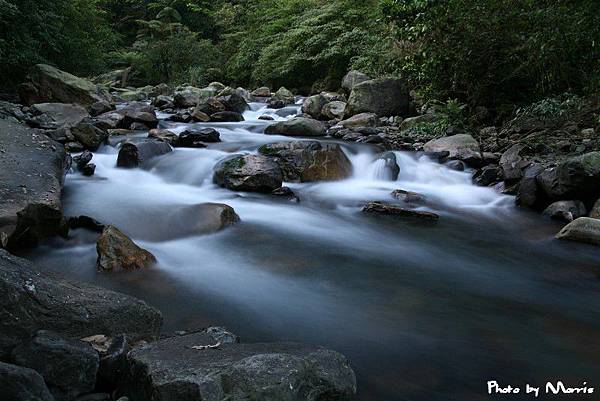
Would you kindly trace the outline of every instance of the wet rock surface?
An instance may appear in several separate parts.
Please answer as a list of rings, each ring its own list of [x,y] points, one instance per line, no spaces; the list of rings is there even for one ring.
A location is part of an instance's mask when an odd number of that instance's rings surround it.
[[[213,179],[216,184],[229,189],[238,191],[261,192],[268,193],[282,186],[283,174],[281,169],[276,163],[266,156],[256,155],[240,155],[225,160],[216,165]]]
[[[98,256],[97,261],[97,269],[103,272],[110,271],[133,270],[147,268],[156,263],[156,258],[149,252],[139,247],[129,238],[114,226],[108,225],[103,230],[97,241],[96,247]]]
[[[127,142],[122,145],[117,160],[117,167],[129,168],[133,168],[142,166],[150,160],[155,157],[172,152],[171,146],[166,142],[151,140],[147,140],[139,143]]]

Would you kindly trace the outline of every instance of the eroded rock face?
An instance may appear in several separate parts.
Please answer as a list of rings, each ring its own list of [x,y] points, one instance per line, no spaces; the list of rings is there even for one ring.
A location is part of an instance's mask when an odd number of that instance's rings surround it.
[[[259,155],[240,155],[225,160],[216,165],[213,180],[218,185],[236,191],[243,191],[268,193],[282,186],[283,174],[281,168],[272,160],[268,157]]]
[[[96,247],[98,256],[97,261],[97,267],[98,271],[110,271],[135,270],[149,267],[156,263],[156,258],[149,252],[135,244],[132,240],[115,227],[108,225],[103,230],[97,241]]]
[[[302,117],[296,117],[290,120],[278,122],[267,127],[264,134],[275,134],[287,136],[310,136],[314,137],[319,136],[325,136],[326,132],[326,127],[322,122],[314,119]]]
[[[36,103],[71,103],[89,106],[101,100],[110,100],[110,96],[102,92],[98,86],[87,80],[75,76],[51,66],[42,64],[38,64],[31,69],[29,76],[29,81],[20,87],[20,96],[23,103],[30,105]]]
[[[6,120],[0,120],[0,155],[0,212],[0,247],[18,247],[32,245],[47,237],[66,234],[66,223],[63,217],[61,198],[63,180],[68,163],[63,146],[37,131]]]
[[[55,333],[47,331],[38,331],[34,337],[16,347],[12,353],[12,358],[18,365],[27,367],[35,370],[42,376],[57,400],[63,400],[68,401],[73,400],[79,395],[88,393],[94,390],[99,363],[98,353],[88,344],[78,340],[67,339]]]
[[[410,97],[408,89],[404,81],[399,79],[387,78],[381,78],[362,82],[353,86],[348,102],[346,113],[350,116],[362,113],[373,113],[379,116],[408,116]]]
[[[166,142],[155,140],[148,140],[138,143],[127,142],[122,145],[117,158],[117,167],[128,168],[132,168],[141,166],[150,160],[154,157],[162,155],[171,152],[172,150],[171,146]]]
[[[330,181],[348,178],[352,172],[352,165],[338,144],[322,144],[316,141],[294,141],[292,142],[280,142],[263,145],[259,149],[260,153],[271,158],[282,168],[284,181],[299,182]]]
[[[77,339],[101,333],[109,336],[124,334],[133,340],[157,338],[163,320],[159,312],[143,302],[128,296],[87,284],[65,280],[47,272],[24,259],[18,258],[0,249],[0,293],[7,294],[0,305],[0,358],[6,358],[14,347],[25,339],[31,337],[40,329],[50,330],[68,338]]]
[[[0,393],[4,400],[25,401],[56,401],[48,389],[42,377],[35,370],[6,363],[0,362]]]
[[[214,345],[221,342],[208,332],[194,334],[166,339],[134,349],[129,354],[131,376],[124,387],[124,393],[133,401],[153,400],[158,401],[176,400],[180,401],[223,400],[239,401],[252,399],[261,400],[296,401],[351,400],[356,392],[356,381],[354,373],[345,358],[340,354],[326,349],[293,343],[221,344],[218,349],[192,350],[191,346]]]
[[[581,217],[576,219],[564,227],[556,236],[557,239],[568,240],[585,243],[596,245],[600,245],[600,220],[587,217]]]
[[[465,134],[459,134],[437,139],[427,142],[423,147],[425,152],[434,153],[448,152],[447,158],[461,160],[471,165],[475,165],[482,160],[480,148],[478,143],[471,135]]]

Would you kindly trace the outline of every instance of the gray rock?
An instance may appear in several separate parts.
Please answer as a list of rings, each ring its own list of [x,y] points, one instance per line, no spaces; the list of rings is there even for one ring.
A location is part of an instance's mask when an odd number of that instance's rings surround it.
[[[150,160],[155,157],[172,152],[171,146],[166,142],[151,140],[147,140],[137,143],[127,142],[122,145],[117,158],[117,167],[128,168],[132,168],[142,166]]]
[[[31,110],[34,116],[29,122],[31,125],[42,128],[47,129],[67,128],[75,126],[91,116],[82,106],[74,104],[54,103],[41,103],[31,106]]]
[[[115,105],[112,103],[106,100],[101,100],[91,105],[89,109],[90,111],[90,115],[92,116],[96,116],[115,110]]]
[[[213,122],[241,122],[245,120],[242,114],[232,111],[221,111],[223,112],[218,112],[210,115],[210,120]]]
[[[270,97],[271,95],[271,93],[270,88],[266,87],[260,87],[251,92],[251,95],[257,97]]]
[[[377,127],[379,124],[379,120],[376,114],[372,113],[360,113],[340,122],[339,125],[345,128],[350,129],[361,127]]]
[[[445,163],[446,167],[452,170],[457,171],[464,171],[466,167],[464,162],[463,162],[459,160],[451,160]]]
[[[86,122],[82,122],[76,126],[71,129],[71,133],[78,142],[82,144],[85,149],[93,151],[97,150],[101,144],[105,143],[108,137],[109,136],[107,132],[95,126],[91,123]]]
[[[96,245],[97,255],[98,255],[96,264],[98,271],[103,272],[111,271],[134,270],[143,269],[151,266],[156,263],[156,258],[151,253],[135,244],[132,240],[114,226],[106,225],[103,230],[97,241]]]
[[[546,208],[543,213],[544,215],[554,219],[570,222],[578,218],[586,215],[587,211],[585,206],[582,201],[575,200],[573,201],[558,201],[553,203]]]
[[[347,105],[347,103],[342,101],[331,101],[323,106],[321,111],[322,117],[329,120],[333,120],[335,119],[340,120],[344,117]]]
[[[593,205],[590,211],[589,216],[589,217],[593,218],[600,219],[600,199],[598,199]]]
[[[0,394],[5,401],[55,401],[54,397],[47,388],[43,378],[34,370],[28,368],[0,362]]]
[[[367,112],[376,114],[378,116],[407,116],[409,109],[410,97],[408,89],[404,81],[399,79],[391,78],[381,78],[363,82],[355,85],[354,86],[349,98],[346,112],[348,116],[354,115]]]
[[[338,144],[322,144],[316,141],[292,141],[290,142],[277,142],[264,145],[259,148],[259,153],[273,159],[279,166],[283,172],[283,180],[291,182],[308,182],[341,180],[349,177],[352,172],[352,165]]]
[[[164,129],[153,129],[149,131],[148,138],[150,139],[159,140],[167,143],[172,146],[176,146],[179,140],[179,136],[171,131]]]
[[[62,211],[61,195],[63,181],[68,162],[63,146],[37,131],[6,120],[0,120],[0,155],[0,212],[0,247],[17,247],[35,244],[47,237],[66,234],[66,226]]]
[[[321,348],[291,343],[222,344],[216,349],[194,350],[194,346],[216,345],[219,341],[208,333],[197,333],[189,335],[171,338],[133,349],[129,355],[131,375],[123,393],[133,401],[153,400],[158,401],[174,400],[183,401],[195,401],[199,400],[214,401],[221,400],[240,401],[253,399],[260,400],[296,401],[351,400],[356,392],[355,376],[347,361],[341,354]]]
[[[522,153],[524,149],[523,145],[515,144],[502,154],[499,164],[503,171],[504,180],[508,183],[514,183],[523,177],[523,170],[531,163],[522,157]]]
[[[564,227],[556,236],[557,239],[569,240],[573,241],[586,243],[596,245],[600,245],[600,220],[587,217],[581,217],[576,219]]]
[[[240,95],[236,93],[232,93],[232,94],[225,96],[218,97],[217,100],[225,106],[227,111],[230,111],[238,113],[242,113],[250,108],[245,99]]]
[[[369,202],[363,207],[362,212],[364,213],[380,215],[401,218],[411,218],[423,220],[436,221],[440,218],[438,215],[434,213],[404,208],[383,202],[373,201],[375,202]]]
[[[517,205],[529,207],[537,207],[541,202],[543,197],[537,181],[538,174],[541,174],[544,169],[539,163],[533,163],[524,170],[522,178],[517,188],[516,201]]]
[[[326,132],[326,126],[321,122],[314,119],[302,117],[297,117],[290,120],[277,122],[277,123],[270,125],[265,129],[265,134],[275,134],[287,136],[325,136]]]
[[[160,240],[180,238],[188,236],[211,234],[222,230],[240,221],[240,219],[232,207],[224,204],[212,203],[200,203],[202,204],[191,205],[178,208],[168,212],[164,217],[164,230],[161,230],[160,236]],[[159,222],[163,221],[160,217]]]
[[[280,87],[272,96],[272,100],[281,101],[285,104],[284,105],[294,104],[295,99],[294,96],[291,91],[290,91],[284,87]]]
[[[145,103],[139,102],[133,102],[116,112],[124,117],[119,128],[131,129],[132,124],[136,123],[140,123],[149,128],[156,128],[158,124],[158,119],[154,107]]]
[[[545,194],[550,200],[558,200],[579,199],[585,202],[592,202],[600,197],[600,152],[591,152],[579,156],[573,157],[555,167],[544,170],[538,177],[538,183]]]
[[[11,255],[0,249],[0,293],[7,294],[0,305],[0,358],[6,357],[15,346],[41,329],[51,330],[69,338],[78,339],[101,333],[110,336],[124,333],[131,340],[152,339],[158,336],[162,321],[160,313],[143,302],[128,296],[87,284],[65,280],[47,272],[25,260]]]
[[[180,147],[199,147],[197,143],[211,143],[220,142],[220,135],[218,131],[212,128],[205,128],[198,130],[186,130],[179,134],[179,138],[176,145]]]
[[[164,95],[159,95],[152,100],[152,105],[161,110],[169,108],[173,108],[175,107],[174,100],[172,97]]]
[[[415,192],[408,191],[400,189],[394,190],[391,194],[393,197],[406,203],[411,204],[422,204],[426,202],[426,198],[422,195]]]
[[[318,119],[321,117],[321,113],[323,108],[329,102],[324,96],[320,95],[321,94],[312,96],[306,98],[303,103],[301,109],[302,113],[310,115],[313,119]]]
[[[476,171],[473,177],[473,181],[476,185],[483,186],[488,186],[493,185],[499,182],[502,178],[502,170],[499,166],[489,165]]]
[[[173,96],[174,103],[175,107],[180,108],[186,108],[195,107],[203,96],[203,93],[201,89],[192,87],[185,87],[180,90],[176,91]]]
[[[341,87],[348,93],[350,93],[354,87],[356,85],[363,82],[371,80],[369,76],[361,72],[354,70],[350,71],[343,77]]]
[[[125,116],[122,114],[115,111],[111,112],[105,113],[93,118],[93,125],[102,130],[109,130],[114,129],[125,128]]]
[[[34,369],[42,376],[57,400],[72,400],[78,396],[92,391],[95,386],[99,362],[98,353],[88,344],[78,340],[67,339],[55,333],[39,330],[33,338],[17,346],[12,353],[12,358],[18,365]]]
[[[259,155],[240,155],[221,161],[215,168],[213,179],[216,184],[222,187],[237,191],[260,192],[268,193],[281,186],[283,179],[283,175],[282,171],[278,165],[268,157]]]
[[[481,151],[478,143],[471,135],[465,134],[458,134],[452,136],[435,139],[428,142],[423,146],[424,151],[431,153],[448,152],[447,158],[461,160],[470,165],[475,165],[481,161]]]

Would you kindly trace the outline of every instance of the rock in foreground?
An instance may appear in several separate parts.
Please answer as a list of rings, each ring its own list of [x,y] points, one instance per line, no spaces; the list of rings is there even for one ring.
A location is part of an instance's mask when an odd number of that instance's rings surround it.
[[[437,214],[429,212],[403,208],[398,206],[389,204],[382,202],[369,202],[362,209],[363,213],[377,214],[403,218],[414,218],[435,221],[440,218]]]
[[[67,164],[65,151],[62,146],[35,130],[0,119],[0,191],[0,247],[15,247],[34,244],[49,236],[66,234],[66,226],[62,211],[61,195],[64,176]]]
[[[575,220],[564,227],[556,236],[557,239],[569,240],[596,245],[600,245],[600,220],[587,217],[580,217]]]
[[[156,259],[151,253],[140,247],[114,226],[108,226],[105,227],[97,241],[97,267],[99,271],[109,271],[134,270],[146,268],[156,263]]]
[[[283,174],[279,166],[268,157],[259,155],[239,155],[221,162],[216,166],[213,179],[216,184],[222,187],[237,191],[243,191],[269,193],[275,189],[281,187],[283,179]]]
[[[6,363],[0,362],[0,394],[3,400],[12,401],[54,401],[54,398],[48,389],[42,377],[35,371],[31,369]]]
[[[174,337],[136,348],[130,352],[128,357],[131,375],[123,393],[132,401],[160,401],[175,400],[179,401],[220,400],[238,401],[257,400],[300,401],[351,400],[356,391],[356,381],[354,373],[343,355],[326,349],[293,343],[223,344],[211,349],[193,349],[194,346],[216,345],[220,342],[210,334],[203,332],[180,337]]]
[[[0,293],[6,294],[0,306],[0,358],[7,356],[15,346],[41,329],[51,330],[69,338],[77,339],[101,333],[110,336],[125,333],[131,340],[144,339],[152,339],[157,337],[162,323],[162,318],[159,312],[141,301],[126,295],[107,290],[87,284],[64,280],[52,274],[45,273],[26,260],[13,256],[0,249]]]

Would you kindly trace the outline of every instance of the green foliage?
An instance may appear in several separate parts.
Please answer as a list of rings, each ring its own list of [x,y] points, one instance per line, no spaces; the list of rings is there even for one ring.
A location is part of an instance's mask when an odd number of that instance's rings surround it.
[[[532,117],[544,120],[551,120],[562,119],[571,116],[580,110],[583,105],[583,99],[578,96],[571,94],[565,94],[555,97],[545,98],[526,107],[518,109],[516,113],[516,117]]]
[[[494,106],[506,102],[518,102],[571,90],[581,92],[597,90],[600,76],[600,68],[597,61],[600,57],[600,15],[597,11],[597,0],[446,0],[381,0],[381,10],[395,26],[398,45],[402,47],[403,59],[399,71],[430,96],[439,98],[458,97],[472,104],[486,104]]]

